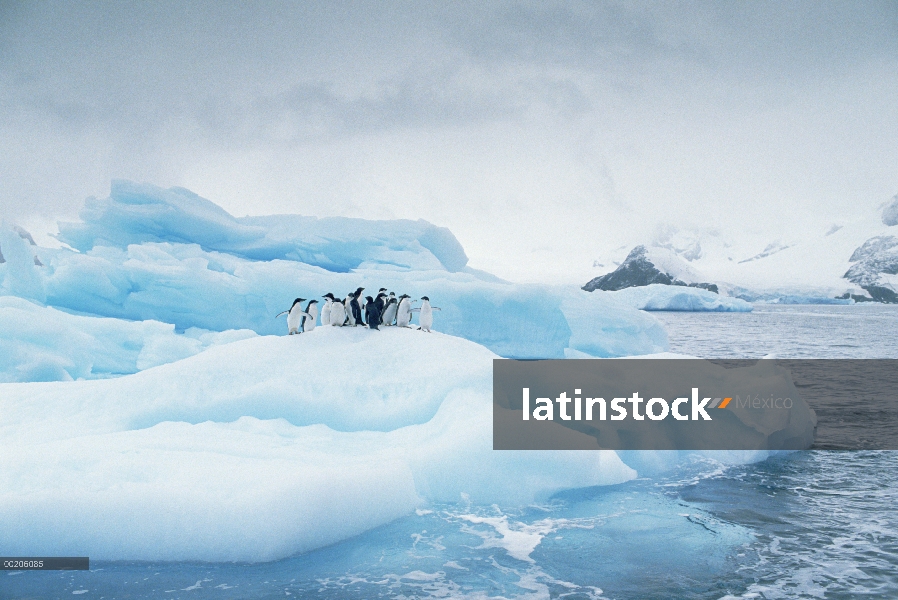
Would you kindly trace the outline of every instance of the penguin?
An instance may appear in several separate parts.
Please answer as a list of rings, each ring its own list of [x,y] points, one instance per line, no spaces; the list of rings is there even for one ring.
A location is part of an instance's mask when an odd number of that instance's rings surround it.
[[[342,326],[346,319],[346,315],[344,305],[342,300],[335,298],[331,310],[331,326]]]
[[[352,304],[354,300],[355,302],[354,292],[349,292],[344,301],[345,309],[347,318],[346,325],[349,326],[354,326],[358,325]]]
[[[396,317],[396,326],[410,328],[411,312],[412,308],[410,298],[407,294],[404,294],[399,297],[399,300]]]
[[[321,322],[322,326],[331,324],[331,310],[333,303],[334,296],[331,292],[321,297],[325,298],[325,304],[322,308],[321,313]]]
[[[344,306],[345,317],[344,326],[355,326],[356,324],[352,311],[351,302],[353,298],[352,293],[351,293],[346,296],[343,302]]]
[[[304,316],[308,316],[308,313],[302,311],[301,303],[306,300],[302,298],[296,298],[289,310],[283,311],[274,317],[276,318],[287,313],[288,335],[292,335],[300,333],[300,328],[303,322]]]
[[[385,301],[386,295],[384,292],[379,292],[374,301],[377,306],[380,313],[382,313],[385,305]]]
[[[426,332],[430,332],[433,324],[433,310],[442,310],[438,307],[431,307],[428,296],[421,297],[422,303],[420,308],[412,309],[412,312],[419,312],[419,319],[420,329]]]
[[[395,297],[388,300],[385,306],[383,314],[382,313],[381,323],[386,326],[392,326],[396,318],[398,307],[398,303]]]
[[[353,320],[356,325],[365,325],[362,315],[361,308],[358,300],[364,288],[359,287],[353,295],[350,303]]]
[[[378,325],[380,322],[381,314],[376,302],[372,300],[370,296],[365,299],[369,301],[366,304],[366,320],[370,329],[379,330]]]
[[[314,330],[317,324],[318,314],[318,306],[317,308],[318,301],[315,299],[311,299],[306,306],[305,315],[302,320],[301,326],[303,332],[306,332]]]

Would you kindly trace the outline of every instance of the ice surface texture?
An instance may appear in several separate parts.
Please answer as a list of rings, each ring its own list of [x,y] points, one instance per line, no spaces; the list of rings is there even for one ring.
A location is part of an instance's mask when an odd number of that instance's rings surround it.
[[[620,456],[612,451],[492,451],[492,353],[480,346],[453,336],[402,329],[322,328],[297,336],[263,336],[216,346],[198,355],[116,379],[48,383],[0,383],[0,451],[5,465],[0,474],[0,547],[12,555],[72,555],[89,551],[93,559],[200,560],[272,560],[333,543],[392,520],[430,502],[457,502],[464,494],[478,505],[522,506],[565,489],[620,483],[638,475],[627,463],[647,471],[668,466],[677,453],[646,452]],[[765,447],[775,448],[783,421],[733,420],[732,436],[766,433]],[[791,380],[771,363],[741,374],[709,364],[717,376],[737,382],[748,376],[771,378],[792,394]],[[769,450],[715,454],[723,463],[762,460]],[[795,410],[786,424],[790,431],[805,431],[812,426],[810,412]]]
[[[211,346],[256,336],[251,330],[233,330],[218,332],[192,328],[178,335],[173,325],[151,320],[134,322],[120,319],[72,315],[49,307],[43,307],[23,299],[10,296],[0,296],[0,382],[57,381],[104,378],[131,373],[194,355]]]
[[[724,312],[751,312],[753,306],[744,300],[720,295],[704,289],[660,284],[653,284],[648,286],[638,287],[633,287],[611,292],[592,292],[597,295],[607,295],[625,304],[641,310],[656,311],[660,310],[669,311],[701,311]]]
[[[259,337],[218,346],[190,358],[116,379],[56,383],[0,384],[0,452],[6,465],[0,472],[0,547],[13,554],[62,555],[89,551],[93,559],[212,560],[272,560],[341,540],[402,516],[426,501],[458,501],[462,492],[478,503],[526,504],[566,488],[619,483],[636,476],[613,452],[496,452],[491,450],[491,351],[463,339],[405,329],[321,328],[299,336]]]
[[[0,383],[0,457],[0,546],[13,555],[80,555],[87,548],[94,559],[201,560],[271,560],[330,544],[405,515],[424,502],[458,501],[464,492],[474,503],[524,505],[564,489],[624,482],[637,474],[613,452],[494,452],[491,448],[491,361],[496,357],[622,356],[665,351],[668,338],[656,319],[613,297],[560,287],[509,284],[467,268],[463,250],[449,231],[424,222],[274,217],[237,219],[191,192],[116,182],[109,199],[88,201],[81,224],[62,225],[60,237],[76,250],[40,248],[41,266],[26,240],[9,227],[0,227],[0,297],[1,342],[0,377],[33,383]],[[407,329],[321,328],[288,338],[284,321],[273,318],[297,297],[317,298],[329,291],[341,297],[359,285],[430,297],[440,309],[433,334]],[[657,466],[666,460],[656,453],[626,458],[631,464]]]
[[[336,272],[346,272],[368,263],[408,269],[439,268],[452,272],[462,271],[468,260],[461,245],[449,230],[421,220],[372,221],[338,217],[321,219],[296,215],[235,218],[219,206],[183,188],[162,189],[151,185],[114,179],[109,197],[104,199],[89,198],[81,212],[82,223],[60,223],[60,240],[83,252],[98,246],[125,248],[129,245],[154,242],[195,243],[205,250],[218,251],[253,260],[268,261],[277,259],[294,260]]]
[[[514,285],[466,268],[463,250],[449,231],[420,221],[365,221],[357,219],[318,219],[294,216],[235,219],[210,202],[182,189],[164,190],[150,186],[115,181],[110,199],[89,201],[82,213],[84,224],[61,224],[61,238],[81,251],[40,249],[45,265],[36,266],[26,242],[8,228],[2,242],[8,261],[0,265],[0,292],[83,314],[134,320],[152,320],[173,324],[179,332],[192,328],[216,331],[247,328],[259,334],[283,334],[286,324],[273,318],[297,297],[318,298],[330,291],[340,298],[361,285],[372,291],[383,287],[418,298],[427,294],[441,310],[435,317],[434,329],[474,341],[505,357],[561,358],[570,350],[601,357],[653,353],[667,349],[666,333],[656,320],[623,304],[594,299],[584,301],[585,292],[560,286]]]

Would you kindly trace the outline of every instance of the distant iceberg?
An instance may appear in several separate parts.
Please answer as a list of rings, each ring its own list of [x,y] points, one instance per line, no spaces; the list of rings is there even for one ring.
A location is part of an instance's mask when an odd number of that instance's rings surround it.
[[[618,291],[606,292],[597,291],[592,293],[610,297],[624,304],[641,310],[652,311],[699,311],[722,312],[752,312],[752,304],[742,299],[724,296],[699,288],[674,285],[652,284],[647,286],[626,288]]]

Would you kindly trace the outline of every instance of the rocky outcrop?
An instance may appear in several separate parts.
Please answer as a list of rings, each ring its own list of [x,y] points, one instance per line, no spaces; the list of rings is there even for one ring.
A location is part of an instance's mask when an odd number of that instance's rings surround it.
[[[633,248],[624,261],[612,272],[593,279],[581,288],[586,291],[615,291],[631,287],[637,287],[658,284],[698,287],[719,294],[718,285],[710,283],[685,282],[670,273],[658,268],[651,258],[645,246],[640,245]]]
[[[865,289],[875,301],[890,303],[898,303],[898,295],[893,284],[886,281],[884,275],[898,275],[898,237],[892,236],[878,236],[868,240],[861,246],[855,250],[849,260],[854,263],[843,277]]]

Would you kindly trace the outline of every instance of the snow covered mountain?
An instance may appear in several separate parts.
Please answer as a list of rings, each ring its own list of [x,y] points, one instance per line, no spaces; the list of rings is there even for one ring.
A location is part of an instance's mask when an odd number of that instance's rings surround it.
[[[845,274],[845,278],[866,290],[875,301],[894,303],[898,302],[898,248],[898,237],[889,235],[871,238],[855,251],[849,259],[853,264]]]
[[[716,285],[700,281],[701,277],[697,271],[676,254],[664,248],[656,247],[647,248],[643,244],[634,248],[613,272],[595,278],[582,287],[586,291],[618,291],[626,288],[661,284],[702,288],[717,293],[718,289]]]
[[[712,228],[681,229],[671,226],[660,227],[650,243],[636,246],[624,257],[626,246],[596,260],[594,264],[613,269],[593,278],[583,289],[610,289],[655,283],[715,284],[720,293],[754,301],[798,301],[817,302],[863,300],[898,302],[898,196],[880,207],[880,212],[833,224],[820,231],[798,231],[789,239],[766,239],[744,235],[730,236]]]

